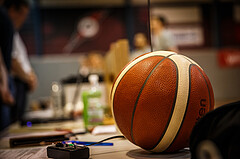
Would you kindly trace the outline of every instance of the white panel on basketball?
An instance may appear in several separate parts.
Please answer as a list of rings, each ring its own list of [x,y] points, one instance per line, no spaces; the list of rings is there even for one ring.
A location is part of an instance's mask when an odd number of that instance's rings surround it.
[[[157,152],[162,152],[166,150],[170,145],[176,136],[179,130],[185,114],[189,92],[189,67],[191,63],[190,61],[184,58],[182,58],[182,55],[173,55],[169,57],[169,58],[173,60],[176,64],[178,68],[178,88],[175,106],[173,112],[172,116],[170,120],[169,125],[162,139],[157,146],[153,149],[150,151]]]

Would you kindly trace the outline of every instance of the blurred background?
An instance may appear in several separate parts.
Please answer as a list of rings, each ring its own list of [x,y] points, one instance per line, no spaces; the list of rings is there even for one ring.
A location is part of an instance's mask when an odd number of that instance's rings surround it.
[[[79,70],[84,71],[82,68],[88,67],[88,71],[96,72],[102,76],[105,82],[112,83],[117,73],[128,61],[127,56],[131,55],[135,48],[134,36],[138,33],[143,33],[149,42],[148,31],[148,11],[147,0],[32,0],[29,15],[25,23],[19,32],[27,48],[31,64],[35,72],[38,79],[38,85],[35,91],[29,94],[28,102],[26,110],[30,110],[30,106],[34,108],[34,103],[47,99],[51,96],[52,87],[53,81],[63,83],[63,88],[65,104],[73,99],[75,84]],[[240,2],[235,0],[151,0],[150,12],[151,16],[164,16],[167,22],[165,29],[171,33],[177,47],[178,53],[185,55],[193,59],[204,69],[212,84],[215,97],[215,105],[217,106],[240,99]],[[105,98],[107,99],[111,85],[107,86]],[[116,68],[115,64],[120,65],[120,69]],[[115,56],[109,54],[116,51]]]
[[[148,18],[146,0],[93,0],[89,1],[85,0],[50,0],[34,0],[29,17],[20,32],[30,55],[31,62],[39,78],[39,86],[35,92],[31,95],[31,99],[47,95],[52,80],[58,80],[70,74],[75,74],[77,71],[79,60],[78,56],[85,55],[92,52],[96,52],[104,56],[110,48],[111,43],[123,38],[129,40],[129,46],[130,50],[134,49],[133,41],[135,33],[142,32],[148,34],[147,20]],[[167,29],[172,31],[180,53],[189,56],[199,63],[204,68],[212,83],[216,99],[228,99],[240,97],[240,72],[239,68],[240,64],[239,60],[240,48],[240,6],[239,2],[232,0],[198,0],[194,1],[190,0],[151,0],[151,15],[164,15],[168,22]]]

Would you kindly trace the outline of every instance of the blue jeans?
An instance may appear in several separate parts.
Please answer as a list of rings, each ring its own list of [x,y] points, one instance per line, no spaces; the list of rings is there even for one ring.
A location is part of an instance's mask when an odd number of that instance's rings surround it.
[[[1,98],[0,100],[0,130],[2,130],[11,124],[11,106],[7,105],[2,103]],[[15,91],[14,82],[12,77],[10,75],[8,78],[9,88],[11,92],[11,93],[13,96],[14,98]]]

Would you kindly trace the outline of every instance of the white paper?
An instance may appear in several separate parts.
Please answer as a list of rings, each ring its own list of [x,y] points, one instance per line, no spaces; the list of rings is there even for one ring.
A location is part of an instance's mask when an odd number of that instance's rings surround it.
[[[93,129],[92,134],[95,135],[101,134],[116,133],[116,129],[115,125],[99,125],[101,126],[97,126]]]
[[[0,159],[45,159],[49,158],[47,156],[47,152],[46,147],[36,147],[38,148],[34,147],[36,148],[26,148],[10,149],[0,149]]]

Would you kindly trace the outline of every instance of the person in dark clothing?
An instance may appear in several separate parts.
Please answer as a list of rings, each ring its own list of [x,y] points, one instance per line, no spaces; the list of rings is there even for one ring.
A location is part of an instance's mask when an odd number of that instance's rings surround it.
[[[25,21],[28,15],[30,9],[28,0],[5,0],[4,4],[3,2],[4,7],[8,10],[8,14],[13,24],[15,31],[14,37],[13,40],[12,63],[11,71],[13,75],[14,79],[15,86],[16,92],[15,100],[16,100],[15,106],[12,110],[11,112],[12,122],[14,122],[22,119],[26,108],[27,93],[34,90],[36,86],[36,78],[35,74],[30,65],[30,63],[27,56],[27,50],[23,42],[19,33],[18,32],[21,27]]]
[[[0,126],[0,130],[2,130],[9,125],[10,125],[11,121],[10,119],[11,119],[10,113],[11,109],[10,106],[14,103],[13,94],[14,94],[13,83],[9,74],[9,73],[11,69],[12,49],[14,30],[13,25],[11,21],[8,16],[7,12],[1,5],[0,8],[0,47],[1,61],[0,68],[1,66],[0,79]]]
[[[2,52],[3,60],[5,63],[6,68],[8,72],[10,71],[11,63],[12,55],[11,57],[12,49],[13,40],[14,30],[13,25],[10,19],[9,19],[7,11],[1,5],[0,7],[0,27],[1,25],[0,32],[0,47]]]
[[[29,2],[26,0],[5,0],[4,5],[8,11],[9,16],[12,21],[15,31],[13,42],[12,61],[11,71],[13,75],[15,84],[16,94],[15,99],[16,101],[15,106],[12,110],[11,114],[12,118],[11,118],[13,123],[14,122],[23,118],[26,106],[27,100],[27,94],[29,91],[33,91],[36,87],[37,83],[37,79],[35,74],[30,64],[27,54],[27,50],[24,43],[21,38],[20,34],[18,32],[21,27],[24,23],[28,15],[30,9]]]

